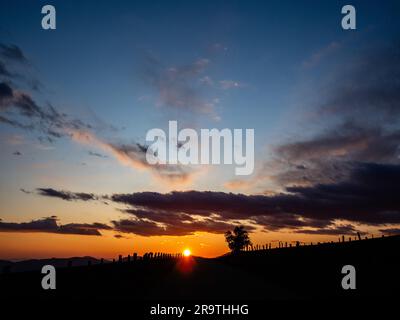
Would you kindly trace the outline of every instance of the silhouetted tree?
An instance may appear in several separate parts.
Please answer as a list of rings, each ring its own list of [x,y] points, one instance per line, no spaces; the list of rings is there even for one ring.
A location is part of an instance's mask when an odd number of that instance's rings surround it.
[[[234,228],[233,232],[228,230],[225,234],[226,242],[228,243],[228,247],[231,249],[232,253],[236,253],[248,246],[252,244],[248,235],[248,233],[244,228],[244,226],[238,226]]]

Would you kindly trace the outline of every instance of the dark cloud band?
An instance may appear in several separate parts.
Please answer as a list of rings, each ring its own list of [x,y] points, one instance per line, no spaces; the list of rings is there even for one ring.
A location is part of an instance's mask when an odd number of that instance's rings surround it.
[[[86,235],[101,236],[100,230],[111,230],[112,228],[105,224],[97,223],[89,224],[73,223],[61,225],[57,224],[57,217],[53,216],[37,220],[33,220],[29,222],[23,222],[19,223],[13,222],[4,222],[0,219],[0,232],[27,232],[29,233],[36,232],[63,234]]]
[[[287,187],[286,192],[270,196],[264,195],[249,195],[207,191],[177,191],[165,194],[154,192],[142,192],[98,197],[90,193],[76,193],[44,188],[38,189],[38,194],[68,200],[80,200],[84,201],[104,199],[128,206],[124,211],[135,218],[114,222],[115,229],[122,232],[130,232],[143,235],[184,235],[199,231],[203,231],[220,233],[224,230],[228,229],[238,221],[251,221],[253,225],[261,226],[270,231],[278,231],[284,229],[297,230],[299,232],[328,234],[355,232],[355,229],[336,228],[335,223],[342,220],[354,223],[375,226],[400,223],[400,200],[397,196],[400,192],[400,165],[365,163],[353,163],[351,172],[346,180],[336,183],[307,186]],[[318,231],[311,231],[306,228],[311,228]]]

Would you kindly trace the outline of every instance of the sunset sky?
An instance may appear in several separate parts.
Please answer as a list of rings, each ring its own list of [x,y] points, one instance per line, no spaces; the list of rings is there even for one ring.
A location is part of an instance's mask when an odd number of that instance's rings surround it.
[[[0,1],[0,259],[15,259],[81,256],[112,258],[120,254],[155,252],[180,252],[189,247],[194,255],[212,257],[225,253],[224,232],[239,224],[246,225],[254,244],[282,241],[332,241],[342,235],[353,236],[357,233],[400,233],[400,44],[399,1],[351,1],[357,11],[357,30],[342,30],[341,23],[343,1],[156,1],[50,1],[57,11],[57,30],[43,30],[41,8],[47,1]],[[235,176],[234,165],[151,166],[145,160],[146,132],[153,128],[167,129],[169,120],[177,120],[179,128],[255,129],[255,170],[251,176]]]

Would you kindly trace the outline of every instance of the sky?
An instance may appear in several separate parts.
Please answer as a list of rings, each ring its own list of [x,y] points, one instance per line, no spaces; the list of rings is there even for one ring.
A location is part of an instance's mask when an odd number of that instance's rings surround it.
[[[305,243],[337,240],[339,236],[394,234],[400,232],[399,177],[400,59],[398,1],[351,1],[356,10],[357,30],[344,30],[341,25],[343,1],[51,1],[0,1],[0,259],[16,259],[79,256],[111,257],[136,252],[180,252],[189,247],[196,256],[214,257],[228,251],[223,234],[240,224],[245,225],[254,244],[301,241]],[[233,165],[176,165],[152,166],[146,162],[146,134],[152,127],[167,130],[169,121],[177,121],[179,129],[255,129],[255,170],[250,176],[236,176]],[[56,9],[56,30],[43,30],[41,7],[51,3]]]

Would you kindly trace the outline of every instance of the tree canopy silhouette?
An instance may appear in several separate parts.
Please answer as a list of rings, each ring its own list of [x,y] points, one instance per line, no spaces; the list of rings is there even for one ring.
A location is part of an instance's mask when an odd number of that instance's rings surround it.
[[[248,233],[244,228],[244,226],[236,226],[233,231],[227,231],[225,234],[225,238],[229,248],[231,249],[232,253],[236,253],[240,251],[246,247],[247,246],[252,244],[248,235]]]

